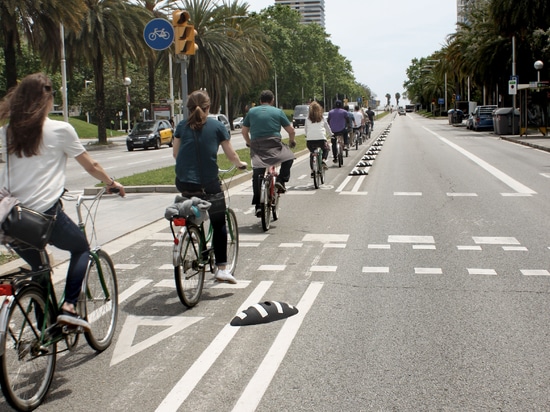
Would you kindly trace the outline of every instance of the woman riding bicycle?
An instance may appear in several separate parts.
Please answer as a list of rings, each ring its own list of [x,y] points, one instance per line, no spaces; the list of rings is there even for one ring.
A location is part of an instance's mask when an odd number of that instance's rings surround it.
[[[110,177],[104,170],[84,149],[75,130],[69,123],[48,119],[48,113],[53,109],[54,91],[51,80],[41,72],[27,76],[14,88],[8,94],[0,104],[0,122],[5,124],[0,129],[0,136],[8,154],[5,172],[2,177],[1,184],[5,188],[26,207],[48,215],[57,215],[49,242],[60,249],[69,251],[71,255],[65,286],[65,300],[62,307],[62,312],[57,319],[58,323],[81,327],[90,331],[89,323],[78,316],[75,308],[88,265],[90,247],[84,234],[74,222],[65,214],[60,199],[64,191],[67,159],[72,157],[93,177],[105,183],[109,190],[118,189],[120,196],[125,196],[124,187]],[[41,264],[40,251],[13,243],[12,247],[31,267],[32,271],[39,271]]]
[[[185,196],[195,196],[203,198],[212,202],[209,215],[213,229],[213,246],[217,269],[215,277],[218,281],[225,281],[235,284],[236,280],[226,268],[227,258],[227,230],[225,222],[225,200],[223,196],[216,196],[214,200],[212,196],[224,192],[218,175],[217,154],[220,144],[228,159],[238,168],[245,169],[247,164],[241,161],[231,144],[229,134],[223,124],[217,120],[208,117],[210,106],[210,99],[206,91],[199,90],[188,95],[187,106],[189,113],[189,118],[180,122],[177,126],[174,134],[173,155],[176,160],[176,187]]]
[[[322,149],[322,153],[323,167],[327,167],[325,162],[329,154],[329,148],[327,142],[327,136],[331,136],[332,132],[328,123],[323,116],[323,109],[318,102],[315,101],[310,104],[309,109],[308,117],[305,122],[305,128],[306,144],[311,154],[319,147]],[[313,171],[312,161],[310,157],[310,166]]]

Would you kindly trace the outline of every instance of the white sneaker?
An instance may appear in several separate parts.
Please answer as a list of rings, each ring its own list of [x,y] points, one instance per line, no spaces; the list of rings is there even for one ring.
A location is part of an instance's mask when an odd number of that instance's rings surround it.
[[[237,284],[237,280],[235,278],[230,272],[230,271],[226,269],[222,270],[218,269],[216,273],[215,278],[217,281],[223,282],[227,282],[231,284]]]

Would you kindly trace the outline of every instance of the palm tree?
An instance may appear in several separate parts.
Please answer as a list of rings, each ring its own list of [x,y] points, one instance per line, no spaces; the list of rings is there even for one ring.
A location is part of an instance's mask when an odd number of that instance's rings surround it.
[[[388,107],[390,106],[390,102],[391,96],[388,92],[385,96],[387,100],[386,106]]]
[[[96,113],[98,124],[98,140],[100,144],[107,144],[104,79],[104,60],[112,61],[117,68],[122,68],[121,80],[124,73],[126,59],[133,59],[137,61],[146,61],[149,50],[143,40],[143,32],[145,25],[151,18],[151,14],[144,8],[134,5],[128,0],[87,0],[88,9],[81,23],[81,29],[77,31],[69,31],[66,36],[67,56],[73,65],[83,61],[93,67],[96,104]]]
[[[395,92],[396,106],[399,106],[399,101],[401,97],[400,93],[397,92],[396,94]]]
[[[56,50],[59,57],[60,43],[60,23],[64,25],[66,29],[78,29],[85,9],[83,0],[68,1],[62,0],[45,0],[40,2],[26,1],[0,1],[0,42],[3,48],[5,63],[6,91],[17,84],[17,52],[24,40],[22,36],[26,39],[31,48],[44,52],[38,45],[42,43],[42,39],[48,38],[47,46]],[[59,64],[59,59],[55,62]]]
[[[270,65],[267,56],[267,49],[264,36],[256,19],[248,16],[248,4],[239,4],[238,0],[219,5],[214,0],[185,0],[181,2],[183,8],[189,12],[197,34],[195,41],[199,47],[196,54],[188,58],[188,86],[189,92],[198,88],[206,88],[210,95],[212,111],[217,111],[227,90],[235,94],[245,92],[255,84],[266,78]]]

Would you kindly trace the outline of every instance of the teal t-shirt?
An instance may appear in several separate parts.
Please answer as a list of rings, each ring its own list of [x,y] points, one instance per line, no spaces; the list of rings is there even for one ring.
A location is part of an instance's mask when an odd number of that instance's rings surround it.
[[[175,168],[177,179],[182,182],[200,184],[204,186],[218,179],[218,174],[217,155],[219,146],[223,140],[230,140],[230,136],[223,124],[217,120],[212,118],[208,118],[201,131],[195,131],[188,126],[186,120],[180,122],[177,126],[173,137],[180,139],[180,145],[176,160],[176,164]],[[195,134],[200,147],[196,147],[195,140]]]
[[[251,108],[248,113],[243,122],[243,126],[250,127],[250,136],[251,140],[267,137],[281,137],[280,131],[281,127],[285,127],[291,125],[287,117],[282,110],[267,104],[262,104],[262,105]]]

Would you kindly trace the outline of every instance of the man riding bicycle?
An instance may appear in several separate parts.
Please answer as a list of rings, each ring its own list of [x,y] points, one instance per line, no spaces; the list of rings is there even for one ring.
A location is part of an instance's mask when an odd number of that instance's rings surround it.
[[[332,142],[333,159],[333,163],[337,163],[337,140],[336,135],[342,135],[344,140],[344,144],[347,145],[348,143],[348,128],[351,126],[347,111],[342,108],[342,101],[336,99],[335,106],[329,113],[327,121],[333,133]]]
[[[355,135],[356,132],[363,133],[364,128],[365,124],[365,117],[363,113],[358,105],[355,105],[353,114],[355,123],[353,129]]]
[[[242,129],[242,134],[247,144],[250,148],[251,161],[253,169],[253,197],[252,202],[255,206],[255,213],[257,217],[261,217],[260,195],[260,189],[261,180],[265,173],[266,168],[281,164],[280,170],[275,183],[280,194],[286,191],[285,184],[290,178],[290,170],[294,160],[294,154],[290,149],[296,146],[294,128],[282,110],[273,106],[274,100],[274,93],[269,90],[263,90],[260,97],[260,105],[250,109],[243,122]],[[281,133],[281,126],[289,134],[289,147],[282,142]]]

